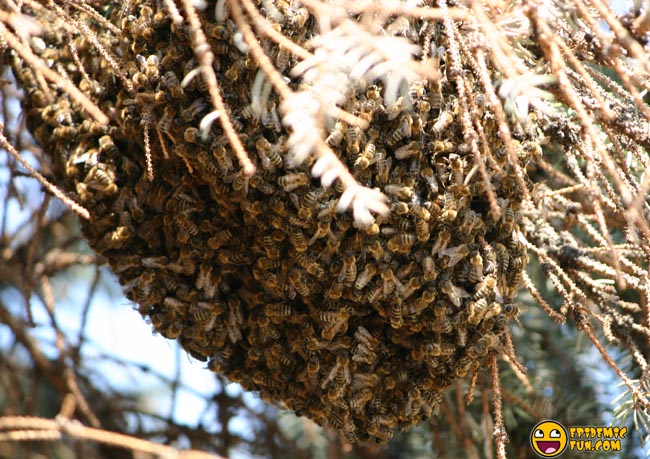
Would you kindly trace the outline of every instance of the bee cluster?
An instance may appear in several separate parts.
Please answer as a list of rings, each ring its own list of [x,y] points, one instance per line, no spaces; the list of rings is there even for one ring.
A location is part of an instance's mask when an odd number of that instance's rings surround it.
[[[335,211],[341,187],[321,188],[309,175],[309,162],[294,168],[285,162],[287,134],[276,109],[280,104],[273,92],[265,99],[261,114],[252,108],[251,92],[258,70],[256,61],[240,49],[234,21],[215,22],[209,6],[200,17],[215,59],[214,66],[232,121],[258,172],[250,178],[241,173],[221,127],[216,122],[204,136],[197,126],[212,109],[207,96],[207,82],[200,71],[187,78],[199,65],[192,49],[188,26],[174,23],[156,2],[137,1],[103,11],[105,18],[81,14],[77,18],[95,33],[70,33],[59,15],[36,15],[45,31],[42,54],[94,101],[112,120],[107,128],[87,119],[67,94],[57,93],[55,103],[49,104],[30,68],[14,60],[17,79],[26,90],[25,103],[28,125],[53,160],[53,169],[71,195],[91,211],[92,220],[82,225],[91,247],[106,257],[126,291],[159,334],[178,341],[192,356],[269,401],[283,402],[297,413],[339,429],[350,442],[389,441],[395,428],[405,429],[435,413],[446,387],[483,366],[489,353],[498,347],[507,321],[519,311],[513,302],[527,259],[518,211],[523,195],[506,156],[488,103],[476,104],[495,160],[484,164],[502,214],[497,220],[490,217],[485,181],[463,136],[453,83],[446,78],[446,38],[440,25],[398,18],[386,30],[429,45],[443,75],[439,81],[415,81],[393,104],[384,104],[382,84],[370,84],[351,93],[345,109],[370,123],[367,130],[336,121],[326,139],[362,185],[379,189],[389,198],[390,214],[364,230],[354,228],[352,215]],[[279,1],[264,3],[266,17],[286,36],[302,46],[312,37],[314,20],[304,7]],[[295,64],[295,58],[281,47],[262,39],[263,46],[281,72]],[[522,131],[516,140],[523,162],[531,155],[536,134]]]

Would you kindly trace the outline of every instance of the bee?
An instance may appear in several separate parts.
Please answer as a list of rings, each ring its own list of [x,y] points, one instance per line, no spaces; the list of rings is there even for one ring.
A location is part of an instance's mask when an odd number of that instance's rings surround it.
[[[451,175],[453,179],[451,182],[459,186],[463,185],[464,177],[464,171],[463,173],[464,166],[463,161],[458,154],[450,154],[448,160],[451,171]]]
[[[355,155],[359,153],[360,149],[360,139],[361,131],[359,127],[355,126],[350,126],[345,130],[346,148],[348,154]]]
[[[169,135],[171,131],[173,121],[176,114],[176,110],[170,105],[164,107],[163,116],[159,120],[157,124],[158,129],[162,132]]]
[[[399,199],[410,200],[414,193],[413,189],[411,187],[389,184],[384,187],[384,192],[388,194],[396,197]]]
[[[349,401],[349,405],[353,412],[360,414],[364,409],[368,402],[373,399],[374,394],[369,388],[365,388],[357,392],[352,395]]]
[[[349,358],[345,355],[337,355],[336,362],[334,366],[331,369],[327,377],[322,381],[321,385],[321,389],[325,389],[330,382],[334,381],[338,386],[349,385],[352,381],[349,363]]]
[[[439,272],[432,257],[431,256],[427,256],[422,259],[423,274],[425,281],[431,283],[435,281],[437,277]]]
[[[512,232],[515,226],[516,216],[515,212],[511,207],[507,207],[502,215],[502,227],[504,231],[508,234]]]
[[[230,38],[230,33],[228,29],[225,25],[221,24],[208,24],[205,31],[208,37],[218,40],[226,40]]]
[[[418,317],[424,310],[428,308],[430,304],[434,302],[436,298],[436,293],[434,289],[428,288],[423,291],[421,296],[414,302],[410,304],[409,309],[409,314],[413,317]]]
[[[300,253],[305,251],[308,247],[308,242],[305,237],[302,231],[298,228],[295,227],[291,229],[289,235],[289,239],[296,252]]]
[[[140,54],[136,54],[136,59],[139,65],[141,70],[145,76],[147,82],[152,82],[159,78],[159,66],[160,64],[158,56],[154,55],[151,55],[146,58]]]
[[[52,132],[52,136],[50,137],[50,141],[57,141],[61,139],[66,139],[70,140],[76,137],[79,131],[78,127],[70,126],[60,126],[55,128]]]
[[[447,309],[444,303],[434,305],[433,311],[435,318],[435,324],[434,331],[445,334],[450,334],[453,330],[452,325],[447,315]]]
[[[341,282],[336,281],[338,282],[333,282],[330,287],[327,291],[327,297],[332,300],[335,301],[340,299],[343,291],[344,284]]]
[[[268,304],[264,306],[264,311],[266,315],[272,318],[279,318],[288,317],[292,314],[292,310],[291,306],[286,303],[271,303],[273,304]]]
[[[377,423],[372,423],[368,426],[367,431],[370,436],[375,437],[375,442],[378,444],[387,442],[393,437],[394,433],[388,426],[376,424]]]
[[[477,325],[482,320],[488,305],[486,298],[481,298],[468,304],[468,323],[472,325]]]
[[[432,149],[436,155],[437,154],[448,153],[455,152],[457,148],[455,143],[451,141],[447,140],[434,140],[433,143]]]
[[[387,158],[379,160],[376,163],[377,172],[376,175],[376,181],[380,184],[384,184],[388,183],[390,173],[392,165],[392,156],[391,158]],[[380,156],[380,153],[378,151],[377,156]],[[384,152],[381,156],[385,156]]]
[[[415,243],[417,241],[417,237],[415,235],[407,233],[401,233],[391,238],[388,242],[387,245],[388,250],[392,252],[407,253]]]
[[[483,259],[478,251],[473,251],[470,255],[470,269],[468,279],[469,282],[473,283],[477,283],[482,279],[483,275]]]
[[[160,81],[163,88],[167,90],[168,94],[174,99],[180,99],[183,95],[183,89],[177,76],[173,71],[168,71],[161,77]]]
[[[452,268],[469,254],[470,250],[466,243],[456,247],[447,248],[439,252],[438,255],[440,258],[445,257],[446,265],[447,268]]]
[[[343,266],[340,271],[338,281],[343,283],[346,286],[352,286],[355,281],[357,276],[356,257],[351,254],[345,254],[343,257]]]
[[[416,218],[415,222],[416,228],[417,241],[424,242],[429,240],[431,231],[428,221],[424,220],[425,219]]]
[[[307,299],[311,293],[311,289],[304,281],[301,272],[297,269],[293,269],[289,275],[289,281],[294,289],[302,296]]]
[[[376,153],[376,144],[372,141],[368,141],[365,145],[363,151],[357,157],[355,161],[354,166],[361,170],[365,170],[370,165],[374,158]]]
[[[503,311],[506,316],[510,318],[515,318],[519,316],[520,312],[520,307],[512,303],[507,303],[503,305]]]
[[[406,159],[415,156],[421,155],[422,151],[419,141],[414,140],[396,149],[394,153],[395,158],[400,159]]]
[[[197,116],[208,108],[208,104],[204,98],[198,98],[187,107],[180,112],[179,117],[184,123],[188,123],[194,120]]]
[[[496,302],[491,302],[486,309],[484,313],[483,319],[486,320],[496,317],[502,313],[503,311],[501,304],[495,301]]]
[[[272,130],[276,132],[281,132],[281,125],[279,116],[276,109],[276,105],[274,101],[269,101],[267,104],[267,110],[261,114],[261,122],[263,126],[267,129]]]
[[[417,386],[413,383],[411,383],[407,392],[407,402],[405,405],[404,416],[408,418],[412,417],[417,416],[420,410],[421,405],[420,398],[421,398],[420,391]]]
[[[326,143],[332,147],[338,147],[343,139],[346,132],[346,127],[345,123],[341,121],[337,121],[333,129],[330,133],[326,139]]]
[[[183,137],[185,141],[185,142],[190,143],[201,144],[202,142],[201,135],[196,127],[187,127],[184,132]]]
[[[289,24],[291,25],[292,29],[298,31],[303,30],[310,16],[308,9],[302,7],[296,8],[290,7],[292,8],[287,8],[284,12],[288,19]]]
[[[443,201],[444,205],[441,217],[443,221],[448,222],[455,220],[458,214],[458,204],[456,199],[452,192],[446,192],[443,196]]]
[[[459,378],[464,378],[468,373],[471,367],[472,361],[468,356],[462,356],[456,364],[457,365],[454,371],[454,375]]]
[[[437,119],[431,128],[432,133],[439,137],[451,124],[454,120],[454,116],[452,112],[447,110],[441,111]],[[433,102],[431,106],[434,106]]]
[[[477,300],[483,298],[490,298],[493,296],[495,287],[497,283],[495,275],[487,275],[482,282],[481,282],[476,286],[476,290],[471,299]]]
[[[446,278],[441,282],[439,286],[440,290],[448,296],[452,302],[456,307],[461,307],[461,299],[470,296],[464,289],[458,287],[454,284],[450,278]]]
[[[364,268],[364,269],[357,277],[354,283],[354,287],[358,290],[363,289],[372,279],[377,272],[376,265],[371,263],[367,263]]]
[[[413,123],[413,119],[411,115],[406,113],[401,116],[399,126],[395,129],[394,129],[387,134],[386,143],[389,147],[392,147],[406,137],[410,137],[411,133],[411,128]]]
[[[84,180],[86,187],[95,190],[102,192],[108,195],[112,195],[118,192],[118,186],[114,183],[115,179],[115,172],[113,167],[104,163],[96,163],[88,172]]]
[[[404,101],[401,95],[395,102],[389,105],[385,108],[385,112],[388,120],[393,120],[397,118],[401,114],[404,107]]]
[[[298,173],[292,173],[284,175],[278,178],[278,182],[285,192],[290,192],[296,190],[296,189],[309,184],[309,177],[303,171]]]
[[[391,213],[393,214],[400,215],[404,215],[408,213],[409,211],[409,206],[407,203],[400,201],[394,201],[391,205]]]
[[[392,303],[390,307],[390,324],[392,328],[396,329],[401,328],[404,322],[403,317],[403,305],[401,299],[398,299]]]

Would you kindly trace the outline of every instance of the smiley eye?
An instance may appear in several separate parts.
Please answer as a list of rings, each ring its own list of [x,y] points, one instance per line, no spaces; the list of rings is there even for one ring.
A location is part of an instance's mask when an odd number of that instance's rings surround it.
[[[542,438],[544,437],[544,433],[541,429],[537,429],[534,433],[534,437],[537,438]]]
[[[561,437],[560,433],[557,429],[553,429],[550,433],[550,437],[553,438],[559,438]]]

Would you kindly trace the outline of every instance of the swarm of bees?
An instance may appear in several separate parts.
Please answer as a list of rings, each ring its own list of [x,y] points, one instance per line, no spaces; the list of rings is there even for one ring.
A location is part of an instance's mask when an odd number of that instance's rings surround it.
[[[480,370],[490,352],[497,350],[508,320],[519,312],[514,300],[528,259],[519,214],[523,191],[504,155],[495,154],[492,162],[477,163],[463,135],[454,84],[448,77],[447,39],[441,24],[399,17],[392,19],[386,33],[402,33],[417,41],[428,42],[441,73],[440,81],[411,81],[396,103],[384,103],[382,84],[370,81],[351,94],[345,109],[370,123],[366,130],[339,120],[331,125],[326,140],[362,185],[381,190],[389,200],[390,214],[363,231],[354,227],[352,216],[335,210],[340,187],[322,188],[310,175],[310,162],[291,168],[285,161],[287,134],[279,120],[277,95],[270,93],[259,111],[252,108],[251,93],[259,64],[238,45],[238,31],[231,18],[217,23],[209,6],[200,17],[215,58],[214,68],[234,125],[258,172],[250,178],[242,173],[219,123],[202,133],[198,126],[211,109],[202,72],[187,77],[199,64],[193,53],[188,25],[173,23],[159,2],[134,1],[100,11],[102,18],[79,13],[105,51],[102,55],[85,34],[70,32],[61,17],[35,14],[46,33],[48,57],[112,119],[108,128],[89,121],[67,95],[52,89],[56,101],[49,105],[40,90],[26,91],[24,103],[28,126],[52,158],[54,172],[72,196],[92,212],[92,220],[82,226],[91,247],[106,257],[130,298],[158,334],[178,341],[190,355],[266,400],[283,404],[300,414],[339,429],[348,441],[386,443],[398,428],[403,430],[436,414],[445,389],[456,380]],[[312,37],[313,17],[297,2],[265,2],[265,17],[300,45]],[[488,104],[481,106],[486,138],[494,152],[503,147]],[[295,65],[295,57],[268,39],[262,43],[281,71]],[[15,75],[23,88],[39,88],[32,70],[14,58]],[[484,167],[500,207],[499,218],[492,218],[480,167]],[[536,144],[539,136],[533,129],[520,132],[517,145]],[[117,70],[108,63],[107,55],[120,64]],[[522,146],[519,161],[528,159]]]

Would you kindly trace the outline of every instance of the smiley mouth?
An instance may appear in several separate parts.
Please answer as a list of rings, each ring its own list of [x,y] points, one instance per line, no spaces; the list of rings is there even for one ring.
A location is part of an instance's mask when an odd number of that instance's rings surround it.
[[[555,452],[559,449],[560,443],[559,441],[537,441],[537,444],[541,451],[542,451],[547,454],[551,454]]]

